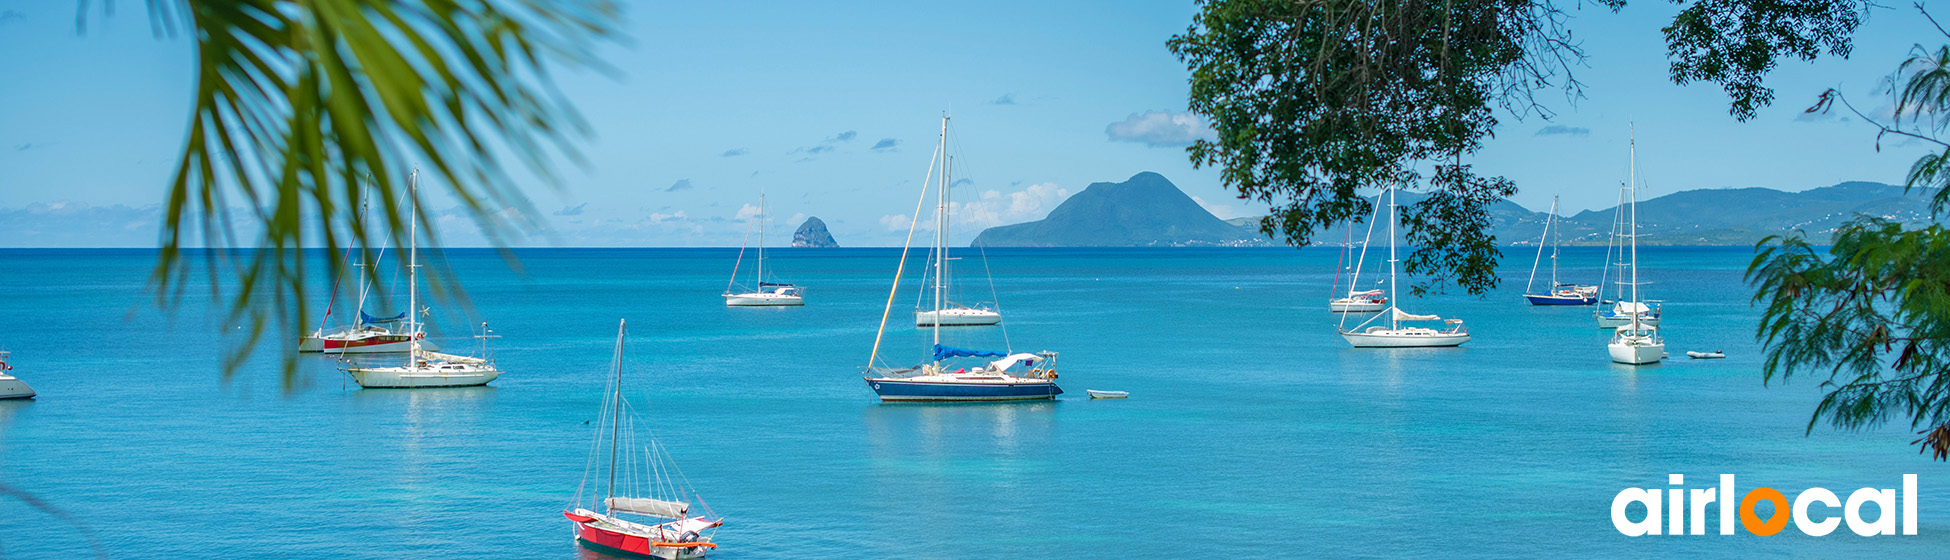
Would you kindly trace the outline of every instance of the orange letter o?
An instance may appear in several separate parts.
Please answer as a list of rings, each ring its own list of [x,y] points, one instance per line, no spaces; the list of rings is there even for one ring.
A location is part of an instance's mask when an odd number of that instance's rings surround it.
[[[1751,491],[1744,496],[1740,503],[1739,509],[1740,523],[1750,532],[1759,536],[1771,536],[1783,530],[1789,521],[1789,503],[1783,494],[1775,489],[1763,487]],[[1755,512],[1755,504],[1761,500],[1768,500],[1775,503],[1775,510],[1772,516],[1765,522],[1760,521]]]

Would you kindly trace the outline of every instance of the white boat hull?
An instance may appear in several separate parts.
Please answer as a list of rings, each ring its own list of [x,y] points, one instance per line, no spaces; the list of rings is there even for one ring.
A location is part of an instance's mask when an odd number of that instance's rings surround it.
[[[388,367],[384,368],[351,368],[344,370],[363,388],[425,388],[481,386],[496,380],[502,372],[489,368],[469,368],[451,371],[429,368]]]
[[[1660,362],[1666,355],[1664,343],[1638,345],[1614,342],[1608,345],[1610,357],[1613,362],[1632,365],[1640,365]]]
[[[302,353],[314,353],[323,351],[323,338],[317,335],[309,335],[301,338],[298,348],[298,351]]]
[[[1386,308],[1386,304],[1381,302],[1365,301],[1334,300],[1330,302],[1330,310],[1334,312],[1347,313],[1367,313],[1380,312]]]
[[[32,398],[36,396],[35,391],[25,382],[6,374],[0,374],[0,399],[17,399]]]
[[[1601,314],[1595,315],[1599,329],[1615,329],[1619,327],[1628,326],[1632,324],[1631,315],[1625,315],[1609,316]],[[1660,320],[1659,316],[1654,315],[1640,316],[1639,323],[1644,326],[1655,327],[1659,326]]]
[[[940,326],[982,326],[999,324],[1001,318],[998,312],[982,309],[960,308],[954,308],[938,312],[934,311],[924,311],[916,312],[916,322],[918,327],[934,327],[939,320]]]
[[[1456,347],[1471,340],[1469,334],[1418,328],[1391,330],[1379,327],[1367,331],[1351,332],[1341,332],[1343,338],[1355,348],[1410,348],[1433,347]]]
[[[727,306],[804,306],[803,296],[762,293],[747,293],[745,294],[727,294],[723,296]]]

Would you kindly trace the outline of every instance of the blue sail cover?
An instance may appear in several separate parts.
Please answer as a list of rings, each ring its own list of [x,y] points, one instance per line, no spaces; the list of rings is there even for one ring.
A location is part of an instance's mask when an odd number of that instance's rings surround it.
[[[406,316],[406,312],[402,312],[395,316],[390,318],[376,318],[360,311],[360,320],[361,324],[375,324],[396,322],[404,320]]]
[[[771,287],[794,287],[794,285],[789,283],[761,282],[759,284],[760,288]]]
[[[992,351],[984,351],[963,349],[945,346],[937,344],[933,346],[934,357],[934,361],[941,361],[949,358],[960,357],[1006,357],[1007,353]]]

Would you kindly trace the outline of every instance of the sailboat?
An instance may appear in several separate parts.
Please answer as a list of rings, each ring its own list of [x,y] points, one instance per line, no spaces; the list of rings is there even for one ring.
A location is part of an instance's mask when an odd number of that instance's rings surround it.
[[[1063,392],[1055,383],[1057,352],[1019,353],[958,348],[942,344],[941,328],[945,320],[931,324],[933,340],[929,362],[902,368],[880,367],[879,353],[895,298],[898,294],[914,232],[918,227],[919,215],[936,175],[936,164],[940,163],[939,194],[945,198],[948,184],[946,134],[948,116],[942,119],[940,141],[922,185],[921,194],[877,333],[864,380],[882,401],[987,401],[1052,399]],[[945,230],[947,207],[945,199],[937,205],[942,223],[938,230]],[[959,365],[966,358],[999,358]],[[935,290],[938,305],[943,301],[938,283]]]
[[[1382,315],[1377,315],[1349,330],[1344,328],[1345,316],[1339,334],[1353,346],[1359,348],[1454,347],[1469,341],[1470,337],[1460,319],[1444,319],[1435,315],[1420,315],[1408,313],[1399,308],[1396,268],[1398,263],[1395,232],[1397,187],[1391,185],[1388,189],[1389,229],[1388,235],[1390,246],[1389,262],[1388,297],[1389,305]],[[1402,322],[1444,322],[1446,329],[1410,326],[1402,326]],[[1388,318],[1387,324],[1368,326],[1384,316]]]
[[[715,516],[668,457],[666,450],[654,438],[638,447],[636,426],[640,420],[622,393],[622,370],[626,322],[621,320],[613,353],[611,382],[606,384],[604,407],[581,483],[570,506],[562,514],[574,524],[575,540],[584,547],[601,552],[669,560],[701,558],[718,545],[712,542],[714,530],[724,522]],[[619,471],[626,473],[619,484]]]
[[[1638,296],[1636,245],[1636,147],[1634,136],[1630,146],[1631,168],[1628,172],[1628,181],[1620,186],[1619,199],[1612,229],[1612,242],[1608,245],[1606,279],[1617,278],[1611,283],[1622,286],[1631,285],[1632,301],[1603,301],[1601,292],[1601,303],[1613,305],[1609,308],[1600,307],[1592,312],[1598,328],[1612,330],[1625,326],[1659,326],[1661,318],[1661,309],[1658,301],[1641,301]],[[1613,261],[1613,256],[1624,259],[1629,249],[1630,262]],[[1623,281],[1629,270],[1633,280],[1629,283]]]
[[[948,297],[950,262],[958,259],[948,257],[948,247],[950,215],[948,203],[952,186],[951,157],[943,160],[942,179],[939,184],[936,233],[932,251],[934,256],[933,271],[933,306],[926,310],[917,309],[915,315],[917,327],[960,326],[976,326],[997,325],[1001,320],[1000,312],[986,306],[972,307],[954,302]]]
[[[416,340],[422,349],[436,351],[440,348],[430,340],[426,340],[424,332],[409,327],[405,312],[389,317],[374,317],[366,313],[364,307],[370,293],[371,279],[361,272],[359,296],[355,323],[328,329],[325,323],[330,320],[340,284],[335,280],[325,313],[317,331],[300,339],[299,352],[317,352],[331,354],[397,353],[409,351]],[[361,197],[361,212],[369,212],[369,197]],[[362,269],[368,265],[364,262],[353,265]],[[349,247],[345,258],[350,259],[353,250]],[[384,252],[383,247],[378,254],[383,260]]]
[[[737,276],[744,252],[743,246],[735,263],[732,278],[722,296],[727,306],[804,306],[802,289],[790,283],[777,283],[764,281],[764,225],[766,218],[764,196],[762,192],[758,216],[756,216],[759,235],[756,270],[754,277],[756,290],[737,285]],[[739,289],[749,290],[744,292],[738,292]]]
[[[1551,237],[1551,226],[1557,216],[1558,199],[1555,195],[1545,226],[1544,232],[1540,237],[1537,256],[1533,263],[1530,279],[1527,283],[1524,297],[1533,305],[1591,305],[1597,302],[1599,287],[1576,284],[1559,283],[1558,276],[1559,245],[1556,238]],[[1552,260],[1551,279],[1548,289],[1543,293],[1535,293],[1531,291],[1540,264],[1545,242],[1550,242]]]
[[[1630,287],[1630,302],[1621,301],[1614,310],[1615,314],[1621,313],[1627,322],[1616,327],[1608,348],[1611,360],[1618,363],[1637,365],[1660,362],[1666,355],[1664,342],[1656,328],[1657,307],[1649,307],[1641,300],[1636,249],[1636,147],[1634,130],[1631,142],[1631,167],[1628,173],[1629,178],[1626,189],[1629,197],[1629,229],[1625,236],[1629,244],[1628,256],[1630,265],[1630,282],[1620,282]],[[1600,314],[1601,325],[1606,318]]]
[[[1384,291],[1377,289],[1362,291],[1358,289],[1361,269],[1360,263],[1364,263],[1366,250],[1371,239],[1374,227],[1374,219],[1370,218],[1368,232],[1363,242],[1360,257],[1337,272],[1332,294],[1340,294],[1339,278],[1342,271],[1351,269],[1348,286],[1349,290],[1345,296],[1331,299],[1329,305],[1331,312],[1342,313],[1366,313],[1379,312],[1386,308],[1388,300]],[[1341,259],[1344,263],[1352,248],[1351,237],[1351,228],[1344,228],[1345,238]],[[1375,211],[1379,210],[1379,199]]]
[[[417,340],[411,341],[405,364],[400,366],[370,367],[362,365],[340,368],[363,388],[422,388],[480,386],[494,381],[501,373],[487,356],[487,340],[497,337],[482,323],[482,334],[476,336],[481,342],[481,358],[438,353],[428,349]],[[409,219],[409,251],[408,260],[409,306],[404,318],[404,332],[421,333],[417,292],[417,219]],[[417,169],[409,179],[408,194],[412,207],[407,216],[417,216]]]
[[[10,356],[10,352],[0,350],[0,399],[13,399],[32,398],[36,396],[35,391],[25,382],[11,375],[12,366],[6,363]]]

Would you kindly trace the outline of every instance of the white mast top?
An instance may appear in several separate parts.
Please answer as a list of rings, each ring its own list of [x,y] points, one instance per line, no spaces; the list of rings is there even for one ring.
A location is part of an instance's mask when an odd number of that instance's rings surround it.
[[[766,216],[766,204],[764,191],[761,189],[761,203],[757,217],[759,234],[758,245],[758,251],[756,283],[754,287],[760,293],[764,293],[763,278],[764,250],[764,228]]]
[[[1641,312],[1645,309],[1640,298],[1636,251],[1636,240],[1637,236],[1636,221],[1636,154],[1635,125],[1632,125],[1630,135],[1630,166],[1628,170],[1628,187],[1630,199],[1630,211],[1631,223],[1629,232],[1631,272],[1632,300],[1634,304],[1632,311],[1632,330],[1637,331],[1641,329],[1640,320]]]
[[[417,223],[417,168],[409,176],[409,189],[408,193],[409,203],[409,305],[407,323],[408,336],[412,338],[410,346],[415,352],[409,352],[407,358],[408,367],[413,366],[418,353],[420,328],[417,320],[419,312],[417,301]]]
[[[1399,185],[1390,185],[1389,190],[1389,210],[1390,214],[1389,241],[1390,245],[1389,266],[1390,276],[1389,280],[1390,290],[1390,330],[1398,329],[1399,304],[1396,271],[1397,260],[1395,223],[1396,219],[1396,191]]]
[[[935,345],[940,345],[940,313],[943,307],[943,277],[945,273],[945,262],[946,240],[948,220],[947,209],[949,178],[946,148],[945,131],[949,118],[943,115],[940,136],[940,159],[943,171],[939,179],[937,214],[938,221],[935,248],[935,277],[934,302],[933,341]]]

